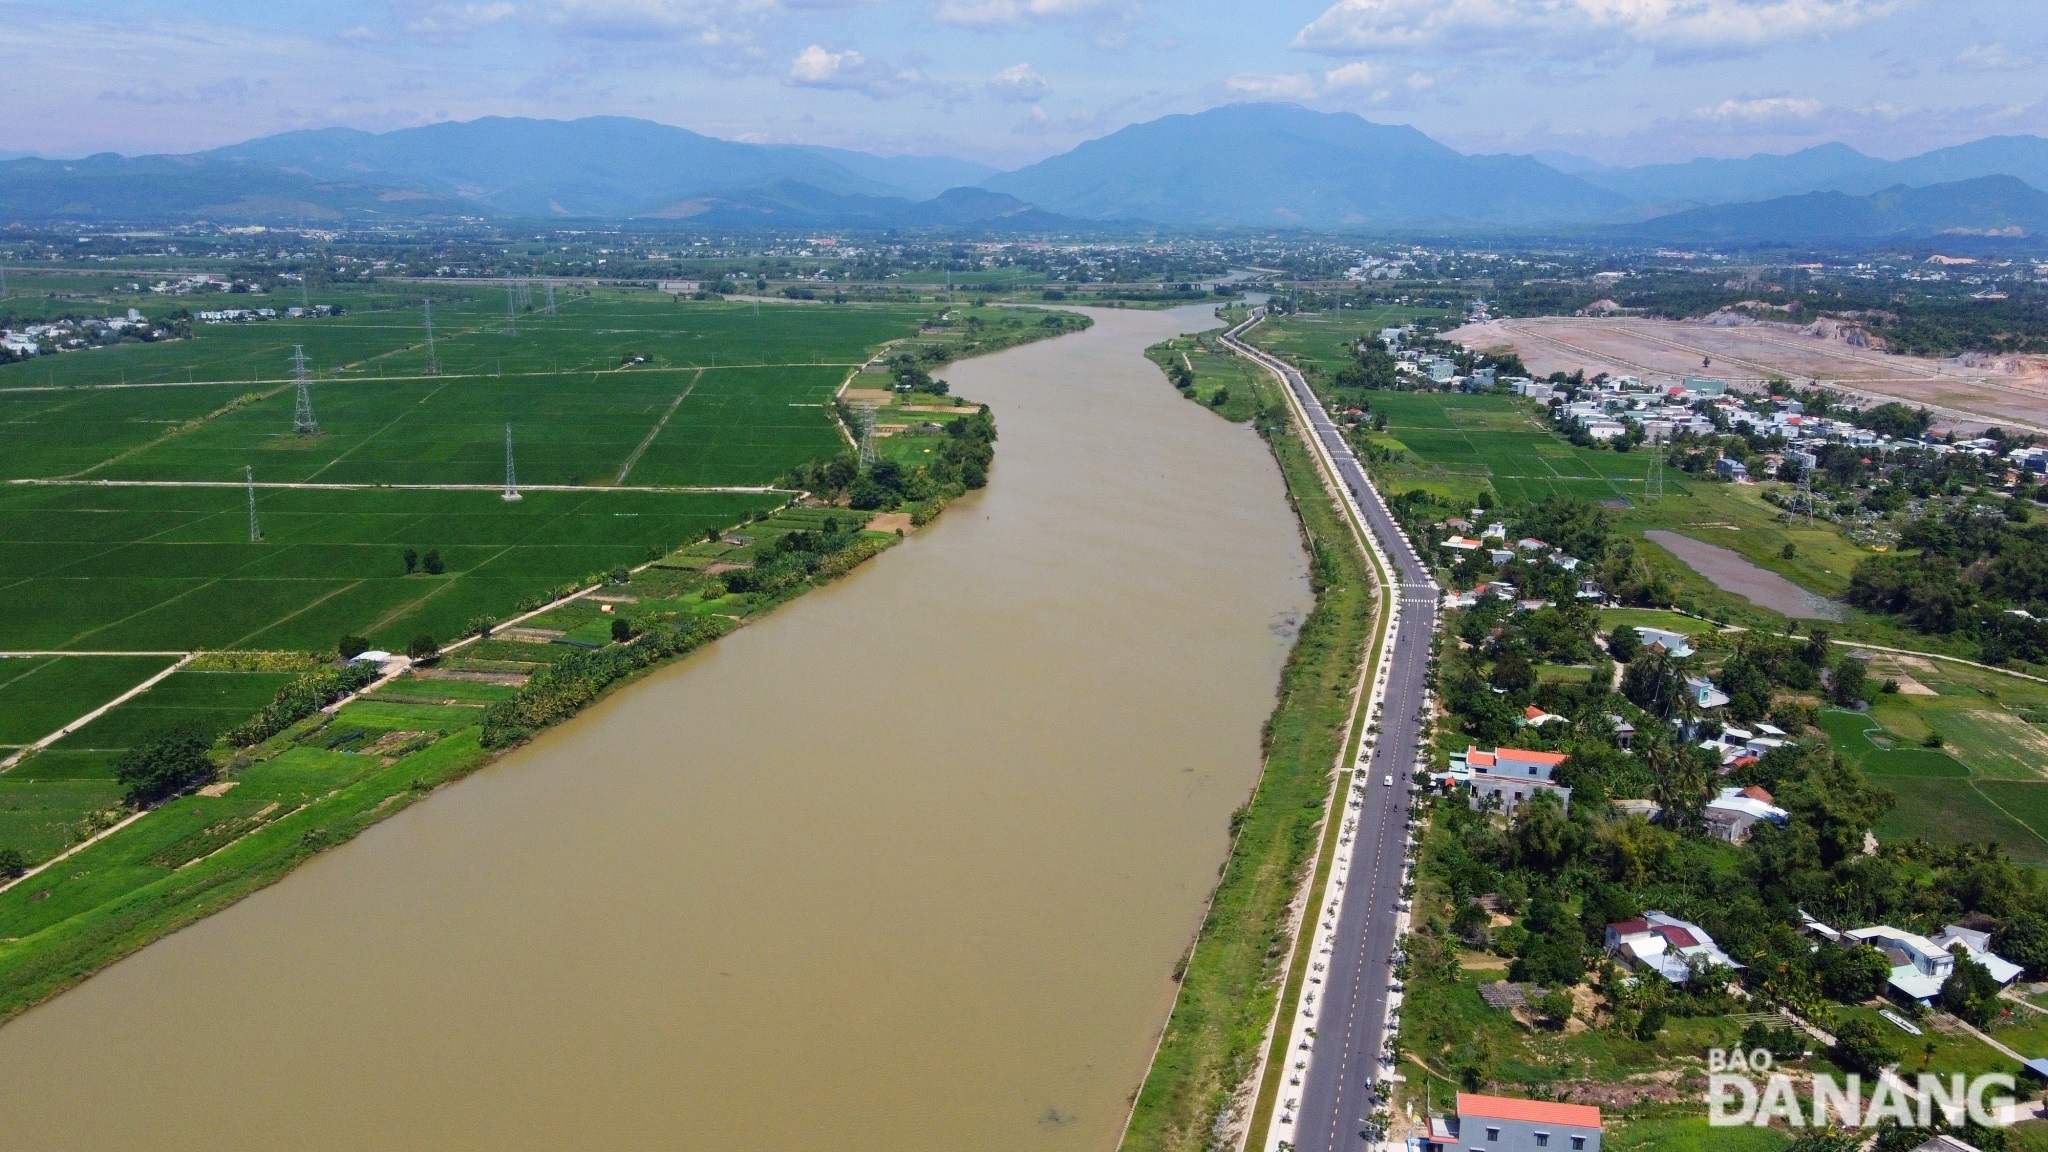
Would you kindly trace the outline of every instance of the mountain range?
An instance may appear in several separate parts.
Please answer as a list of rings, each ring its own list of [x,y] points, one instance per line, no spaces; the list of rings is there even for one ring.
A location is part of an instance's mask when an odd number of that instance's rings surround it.
[[[1148,224],[1178,228],[1296,228],[1366,232],[1434,230],[1590,234],[1687,243],[1812,243],[1964,233],[2011,236],[2048,232],[2035,200],[2048,185],[2048,138],[1999,136],[1891,162],[1833,143],[1795,153],[1619,168],[1564,154],[1532,156],[1461,154],[1413,128],[1282,104],[1238,104],[1136,124],[1012,172],[947,157],[881,156],[824,147],[733,142],[646,120],[610,116],[564,121],[496,117],[376,133],[341,128],[295,131],[188,155],[0,160],[0,222],[191,220],[301,222],[452,219],[671,220],[718,228],[822,227],[1050,231]]]

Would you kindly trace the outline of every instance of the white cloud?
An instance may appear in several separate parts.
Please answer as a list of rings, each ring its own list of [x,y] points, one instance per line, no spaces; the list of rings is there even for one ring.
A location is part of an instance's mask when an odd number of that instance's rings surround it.
[[[1698,119],[1726,123],[1741,122],[1745,123],[1778,122],[1793,120],[1810,120],[1820,115],[1825,107],[1821,100],[1806,98],[1778,97],[1762,97],[1746,99],[1729,99],[1713,106],[1696,109],[1692,115]]]
[[[916,68],[868,58],[856,50],[832,52],[817,44],[811,44],[796,55],[785,78],[785,83],[794,86],[859,92],[877,99],[884,99],[928,87],[926,79]]]
[[[436,3],[413,6],[408,9],[405,30],[412,37],[435,42],[454,42],[464,40],[472,33],[507,20],[516,14],[515,4],[500,0],[493,3]]]
[[[1000,100],[1019,103],[1031,103],[1042,99],[1051,92],[1051,84],[1028,63],[1019,63],[1001,71],[985,85],[988,91]]]
[[[1271,74],[1240,73],[1231,77],[1225,84],[1227,91],[1265,98],[1290,99],[1308,99],[1317,95],[1317,86],[1313,77],[1306,73]]]
[[[807,11],[862,8],[874,0],[543,0],[548,21],[563,34],[604,39],[649,39],[692,40],[711,48],[725,47],[751,40],[755,31],[774,20],[786,20]]]
[[[1946,68],[1953,71],[2021,71],[2033,69],[2039,63],[2034,57],[2009,51],[2002,44],[1972,45],[1947,62]]]
[[[1329,89],[1336,90],[1370,87],[1380,79],[1381,69],[1366,61],[1353,61],[1325,72],[1324,82]]]
[[[1340,0],[1300,31],[1291,46],[1299,50],[1346,55],[1440,50],[1446,52],[1498,49],[1582,56],[1644,46],[1666,54],[1719,53],[1757,49],[1793,37],[1827,35],[1888,14],[1911,0]]]
[[[1116,0],[941,0],[932,11],[934,19],[941,23],[980,28],[1011,26],[1093,15],[1105,9],[1124,6]]]

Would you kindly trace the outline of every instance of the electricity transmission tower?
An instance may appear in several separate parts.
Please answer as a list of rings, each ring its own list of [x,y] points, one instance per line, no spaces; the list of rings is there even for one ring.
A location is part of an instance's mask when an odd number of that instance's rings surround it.
[[[505,426],[505,488],[502,499],[506,501],[520,501],[522,497],[517,487],[513,453],[512,426],[508,421]]]
[[[424,301],[425,313],[426,361],[425,374],[430,375],[439,374],[435,354],[432,324],[431,299]]]
[[[508,284],[507,291],[507,323],[503,331],[506,336],[517,336],[516,317],[516,289]]]
[[[292,358],[297,386],[297,393],[294,417],[294,432],[300,435],[316,435],[319,430],[313,411],[310,396],[310,382],[307,372],[306,359],[301,346],[295,345]]]
[[[556,316],[555,285],[551,279],[545,282],[545,306],[544,311],[547,316]]]
[[[516,282],[517,303],[521,310],[531,310],[531,296],[530,281],[521,279]]]
[[[873,405],[863,403],[855,407],[859,460],[862,470],[871,467],[875,461],[875,452],[873,442],[875,410]]]
[[[1664,448],[1661,437],[1654,436],[1650,437],[1650,455],[1644,493],[1645,503],[1656,503],[1661,501],[1664,486],[1663,469]]]
[[[1800,467],[1800,476],[1797,501],[1794,507],[1795,513],[1803,507],[1808,527],[1812,526],[1814,510],[1812,491],[1812,466],[1802,463]]]
[[[249,524],[249,538],[252,543],[262,541],[262,536],[258,521],[256,505],[256,496],[253,480],[253,467],[245,464],[245,483],[246,487]]]

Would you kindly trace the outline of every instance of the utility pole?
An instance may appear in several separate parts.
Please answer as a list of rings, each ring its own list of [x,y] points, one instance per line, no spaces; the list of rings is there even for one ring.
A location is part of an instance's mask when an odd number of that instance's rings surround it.
[[[856,416],[859,460],[860,467],[864,470],[871,468],[875,461],[875,452],[873,442],[873,434],[875,419],[875,409],[872,404],[862,403],[855,407]]]
[[[505,467],[506,471],[505,488],[502,499],[509,502],[523,499],[517,488],[513,454],[512,427],[508,421],[505,426]]]
[[[506,336],[517,336],[516,317],[516,290],[509,284],[507,290],[507,323],[503,331]]]
[[[258,521],[256,502],[256,494],[253,481],[253,467],[245,464],[245,478],[249,523],[249,540],[253,543],[262,541],[262,537]]]
[[[431,298],[424,301],[425,323],[426,355],[425,374],[430,376],[439,374],[436,360],[432,324]]]
[[[294,432],[300,435],[316,435],[319,430],[313,411],[310,396],[310,383],[302,346],[295,345],[292,359],[297,383],[297,393],[294,417]]]

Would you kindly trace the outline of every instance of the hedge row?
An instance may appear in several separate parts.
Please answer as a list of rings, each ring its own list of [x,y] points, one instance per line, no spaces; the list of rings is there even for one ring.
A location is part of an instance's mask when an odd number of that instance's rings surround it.
[[[321,708],[362,688],[376,679],[377,670],[369,665],[352,664],[339,668],[327,668],[301,676],[281,689],[267,706],[254,717],[225,733],[224,740],[237,747],[252,746],[278,733]]]
[[[517,695],[490,705],[485,711],[481,739],[484,747],[501,747],[521,741],[536,731],[568,718],[597,699],[608,686],[638,671],[687,652],[720,636],[733,625],[722,617],[709,617],[656,626],[631,642],[583,652],[535,673]]]

